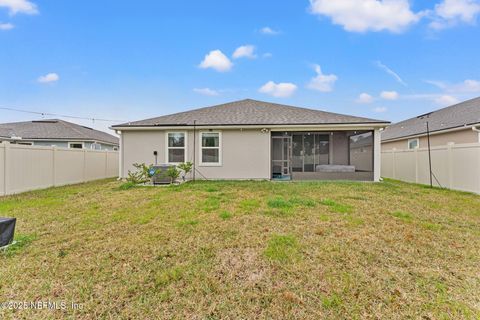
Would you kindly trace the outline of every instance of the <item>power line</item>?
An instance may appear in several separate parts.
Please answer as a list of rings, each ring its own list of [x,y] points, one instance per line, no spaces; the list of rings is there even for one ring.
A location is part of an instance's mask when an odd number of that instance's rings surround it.
[[[33,114],[44,116],[51,116],[58,117],[75,119],[90,120],[94,122],[96,121],[111,122],[128,122],[125,120],[111,119],[107,119],[91,117],[84,117],[68,115],[59,114],[46,112],[40,112],[27,110],[8,107],[0,107],[0,110],[5,110],[19,112]]]

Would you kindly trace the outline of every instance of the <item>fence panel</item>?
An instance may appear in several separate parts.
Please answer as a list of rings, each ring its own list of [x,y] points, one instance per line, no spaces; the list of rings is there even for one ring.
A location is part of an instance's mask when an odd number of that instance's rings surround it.
[[[480,143],[475,143],[471,144],[451,144],[444,146],[431,147],[431,157],[432,171],[434,176],[432,181],[434,185],[463,191],[475,192],[480,194]],[[428,153],[428,149],[424,148],[413,150],[390,150],[382,152],[382,176],[384,177],[422,184],[430,184],[430,179]]]
[[[12,194],[26,191],[45,188],[53,186],[59,186],[118,176],[118,152],[114,151],[103,151],[83,149],[71,149],[43,146],[32,146],[11,144],[6,141],[0,144],[0,195]]]

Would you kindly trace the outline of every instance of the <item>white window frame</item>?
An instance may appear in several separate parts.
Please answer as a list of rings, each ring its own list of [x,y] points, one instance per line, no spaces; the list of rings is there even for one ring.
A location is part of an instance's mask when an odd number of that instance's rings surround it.
[[[169,153],[169,149],[183,149],[184,151],[184,161],[187,162],[188,160],[187,155],[188,155],[187,151],[188,141],[188,133],[185,131],[166,131],[165,134],[165,162],[166,164],[170,164],[177,165],[182,163],[184,162],[169,162],[169,156],[168,158]],[[169,134],[184,134],[184,147],[169,147],[169,142],[168,140]]]
[[[68,148],[71,149],[76,149],[80,150],[85,149],[85,143],[83,142],[68,142]],[[82,148],[80,149],[76,148],[72,148],[71,145],[72,144],[81,144],[82,146]]]
[[[222,132],[217,130],[218,131],[200,131],[199,134],[199,166],[210,167],[218,167],[223,165],[222,148],[223,150],[222,139]],[[218,134],[219,138],[219,146],[217,147],[203,147],[202,144],[202,138],[204,133],[214,133]],[[203,162],[202,159],[202,150],[205,149],[218,149],[219,151],[219,162],[214,163],[210,162]]]
[[[420,143],[419,138],[416,138],[412,139],[408,139],[407,144],[407,149],[410,150],[414,150],[419,148],[420,147]],[[417,146],[414,148],[410,148],[410,143],[413,141],[417,141]]]

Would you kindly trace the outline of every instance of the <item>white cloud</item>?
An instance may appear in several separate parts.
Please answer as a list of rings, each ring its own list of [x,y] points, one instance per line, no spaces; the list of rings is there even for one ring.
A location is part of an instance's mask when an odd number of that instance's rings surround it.
[[[441,29],[452,26],[462,22],[471,24],[475,23],[476,18],[480,12],[480,3],[476,0],[444,0],[440,3],[435,5],[434,14],[436,15],[432,18],[435,20],[430,23],[430,27],[437,29]]]
[[[219,92],[215,90],[208,88],[194,88],[193,90],[194,92],[202,95],[211,96],[218,96],[219,94]]]
[[[224,72],[228,71],[232,68],[233,64],[226,55],[221,52],[223,51],[217,50],[213,50],[208,53],[200,64],[199,67],[204,69],[211,68],[215,70],[220,72]]]
[[[297,89],[296,85],[292,83],[278,83],[278,84],[272,81],[270,81],[265,84],[259,89],[259,92],[263,93],[268,94],[275,97],[288,97],[294,94],[294,93]]]
[[[476,93],[480,92],[480,81],[467,79],[462,84],[458,85],[457,90],[461,91],[462,92]]]
[[[385,107],[377,107],[373,109],[373,111],[379,113],[383,113],[387,111],[388,109]]]
[[[433,80],[426,80],[425,82],[435,86],[449,93],[480,93],[480,81],[471,79],[467,79],[460,83],[452,84],[447,83],[445,82]]]
[[[380,95],[381,98],[387,100],[397,100],[399,98],[399,94],[395,91],[382,91]]]
[[[255,59],[257,56],[255,53],[255,46],[251,45],[245,45],[237,48],[234,52],[232,56],[234,59],[243,58]]]
[[[318,75],[316,77],[312,78],[307,86],[309,89],[316,90],[322,92],[331,92],[335,83],[338,79],[337,75],[332,74],[328,75],[323,74],[320,65],[314,65],[315,71]]]
[[[49,73],[43,76],[41,76],[36,80],[40,83],[50,83],[55,82],[59,80],[59,75],[56,73]]]
[[[38,10],[36,4],[33,3],[27,0],[0,0],[0,7],[4,7],[8,8],[9,12],[10,15],[14,15],[18,13],[31,14],[37,14]]]
[[[366,104],[372,103],[374,99],[373,98],[372,96],[366,93],[361,93],[357,99],[356,101],[357,103]]]
[[[423,13],[414,13],[411,9],[409,0],[310,0],[310,9],[313,14],[329,17],[334,24],[341,25],[345,30],[353,32],[382,31],[386,30],[397,33],[403,31],[411,25],[417,22]]]
[[[407,86],[407,85],[403,80],[397,73],[387,66],[380,61],[375,61],[376,66],[383,70],[384,71],[388,74],[392,76],[396,81],[405,86]]]
[[[264,34],[265,35],[276,35],[280,33],[280,32],[273,29],[269,27],[262,27],[264,28],[260,29],[260,33]]]
[[[14,25],[10,23],[0,23],[0,30],[10,30],[14,28]]]
[[[443,106],[448,106],[456,104],[460,101],[455,97],[448,95],[443,95],[438,97],[434,100],[438,105]]]

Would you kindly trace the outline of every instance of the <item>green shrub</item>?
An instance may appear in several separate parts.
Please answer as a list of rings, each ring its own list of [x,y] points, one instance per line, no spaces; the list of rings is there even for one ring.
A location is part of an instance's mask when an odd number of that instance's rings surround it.
[[[186,163],[182,163],[177,166],[179,169],[183,171],[182,179],[185,181],[186,175],[191,172],[193,167],[193,163],[191,162],[184,162]]]
[[[151,178],[156,172],[157,171],[153,170],[153,165],[148,166],[144,163],[138,164],[139,163],[134,163],[133,165],[136,169],[136,171],[128,171],[127,182],[130,182],[136,185],[138,184],[145,183],[151,180]]]
[[[165,176],[170,178],[170,183],[172,184],[177,180],[180,175],[180,171],[174,166],[172,166],[167,169],[165,173]]]

